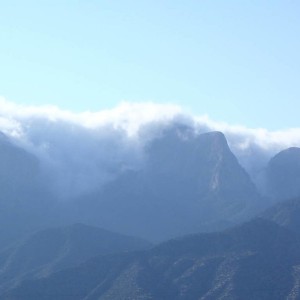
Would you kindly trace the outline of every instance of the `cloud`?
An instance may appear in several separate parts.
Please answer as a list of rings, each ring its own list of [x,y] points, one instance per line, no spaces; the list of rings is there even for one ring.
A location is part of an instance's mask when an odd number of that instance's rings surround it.
[[[139,128],[147,124],[157,122],[161,124],[171,121],[174,116],[180,113],[180,108],[173,105],[155,105],[151,103],[139,104],[122,103],[114,109],[97,112],[89,112],[75,113],[60,109],[54,106],[27,106],[19,105],[0,98],[0,130],[20,146],[39,157],[43,168],[48,177],[48,181],[52,183],[53,190],[61,191],[63,197],[71,197],[97,187],[111,179],[117,173],[125,169],[138,168],[142,162],[142,140],[138,136]]]
[[[0,130],[12,139],[17,144],[38,156],[47,175],[52,183],[54,190],[63,191],[62,196],[66,197],[75,196],[97,187],[111,179],[115,174],[125,169],[138,168],[143,164],[143,145],[159,134],[164,127],[177,123],[187,124],[192,127],[198,132],[206,132],[214,130],[222,131],[226,136],[231,149],[237,156],[243,166],[254,176],[265,165],[269,158],[282,149],[292,146],[300,146],[300,128],[295,128],[279,131],[271,131],[261,128],[255,129],[232,125],[211,120],[208,116],[195,116],[188,113],[182,108],[173,104],[132,103],[124,102],[112,109],[95,112],[88,111],[76,113],[60,109],[54,106],[30,106],[18,105],[0,97]]]

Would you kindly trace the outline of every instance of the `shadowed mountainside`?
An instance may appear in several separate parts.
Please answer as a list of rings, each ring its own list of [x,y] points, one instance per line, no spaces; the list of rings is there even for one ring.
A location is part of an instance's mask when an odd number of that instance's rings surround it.
[[[262,214],[261,215],[262,218],[272,221],[294,232],[295,233],[300,235],[300,198],[293,198],[295,199],[286,200],[279,203],[275,205],[267,210]]]
[[[99,255],[145,249],[150,247],[149,243],[140,239],[110,232],[102,229],[81,224],[77,224],[66,227],[46,229],[33,234],[0,253],[0,291],[3,291],[17,284],[23,280],[33,278],[40,278],[48,276],[52,273],[65,268],[72,267],[87,260],[88,259]]]
[[[69,269],[53,274],[49,277],[44,279],[24,282],[21,286],[9,292],[3,299],[39,299],[43,300],[50,299],[96,299],[155,299],[159,300],[178,299],[296,299],[299,292],[300,268],[300,244],[296,235],[272,222],[260,219],[256,219],[241,226],[222,232],[193,235],[166,242],[148,251],[102,256],[93,259],[75,268]]]
[[[266,187],[269,195],[276,198],[281,200],[293,198],[300,196],[300,148],[294,147],[286,149],[280,152],[271,159],[267,167],[266,172]]]
[[[44,226],[51,219],[50,214],[54,201],[46,187],[46,183],[41,176],[39,161],[35,156],[27,152],[10,141],[4,134],[0,134],[0,225],[0,249],[4,247],[13,241],[32,231]]]
[[[230,226],[248,219],[264,208],[267,204],[259,195],[249,176],[239,163],[228,147],[227,142],[223,134],[219,132],[213,132],[197,135],[187,127],[178,126],[164,131],[160,137],[152,141],[146,148],[146,159],[144,167],[138,171],[128,171],[106,186],[100,191],[77,201],[77,218],[86,223],[90,223],[116,231],[146,238],[154,241],[161,240],[184,234],[202,231],[212,231]]]

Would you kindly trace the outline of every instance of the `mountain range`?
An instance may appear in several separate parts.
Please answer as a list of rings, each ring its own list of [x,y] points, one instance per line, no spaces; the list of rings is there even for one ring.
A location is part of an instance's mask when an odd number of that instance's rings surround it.
[[[2,299],[52,299],[55,290],[55,299],[156,299],[271,299],[299,299],[300,285],[300,238],[299,233],[261,217],[222,232],[197,234],[171,240],[160,244],[148,250],[97,256],[75,267],[56,272],[45,278],[27,281],[3,295]],[[300,198],[296,205],[300,208]]]
[[[262,171],[264,188],[257,186],[232,152],[222,132],[197,133],[187,126],[177,125],[166,128],[157,136],[144,145],[144,162],[140,168],[119,170],[118,175],[97,189],[71,199],[59,199],[52,191],[38,156],[18,145],[4,134],[0,134],[0,299],[299,299],[300,277],[300,246],[299,242],[300,210],[300,148],[293,147],[282,151],[273,157]]]
[[[247,172],[240,165],[228,146],[225,136],[219,132],[212,132],[195,136],[186,126],[167,129],[159,138],[155,139],[146,147],[145,162],[142,169],[126,171],[99,191],[75,201],[73,208],[78,210],[77,218],[82,222],[106,228],[115,231],[138,236],[155,241],[160,241],[173,237],[185,234],[222,229],[250,218],[267,205],[267,201],[261,197]]]

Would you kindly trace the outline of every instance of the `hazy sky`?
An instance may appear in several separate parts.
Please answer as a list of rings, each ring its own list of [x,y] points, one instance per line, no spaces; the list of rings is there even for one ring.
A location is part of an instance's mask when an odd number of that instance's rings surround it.
[[[195,1],[160,0],[109,1],[81,0],[38,0],[0,1],[0,95],[19,104],[54,104],[73,111],[96,110],[113,107],[121,101],[171,103],[179,104],[196,114],[208,114],[212,119],[253,127],[263,127],[271,129],[299,127],[300,93],[300,2],[296,0],[257,0],[245,1],[219,0]]]

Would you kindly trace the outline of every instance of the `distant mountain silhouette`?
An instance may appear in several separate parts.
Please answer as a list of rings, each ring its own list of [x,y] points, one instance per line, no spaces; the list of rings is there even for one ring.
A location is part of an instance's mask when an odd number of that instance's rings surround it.
[[[144,167],[138,171],[128,171],[106,186],[101,191],[83,199],[78,202],[77,215],[82,222],[95,224],[112,230],[142,237],[156,241],[184,234],[202,231],[211,231],[227,227],[247,219],[263,208],[264,204],[249,176],[241,166],[231,151],[223,134],[219,132],[213,132],[197,135],[188,127],[182,126],[176,126],[166,130],[156,139],[149,143],[146,149],[146,159]]]

